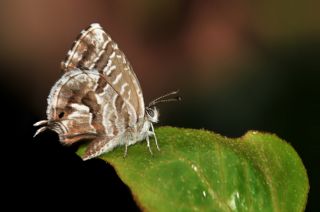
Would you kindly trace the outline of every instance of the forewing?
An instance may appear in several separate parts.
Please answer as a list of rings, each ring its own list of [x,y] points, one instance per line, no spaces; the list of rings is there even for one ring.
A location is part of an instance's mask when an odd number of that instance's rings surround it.
[[[134,125],[139,121],[143,120],[144,116],[144,102],[141,88],[138,81],[136,76],[133,71],[131,66],[126,57],[123,53],[118,47],[116,43],[111,40],[107,46],[104,54],[101,55],[104,57],[98,60],[95,68],[101,73],[105,76],[106,80],[115,90],[123,100],[127,106],[130,118],[130,125]],[[109,58],[107,60],[103,58]]]
[[[65,72],[78,68],[82,70],[89,70],[93,68],[100,55],[105,47],[105,46],[108,41],[108,37],[99,24],[92,24],[86,29],[81,31],[78,37],[74,42],[71,49],[69,50],[65,59],[61,64],[61,69]]]
[[[93,24],[79,34],[79,39],[75,41],[72,48],[68,53],[66,60],[62,64],[62,69],[65,71],[69,71],[76,68],[91,70],[97,70],[101,75],[96,91],[102,95],[105,91],[105,87],[108,85],[112,87],[123,101],[131,120],[129,124],[131,126],[142,120],[143,120],[145,111],[142,91],[138,80],[129,62],[123,52],[118,47],[118,46],[102,28],[99,24]]]

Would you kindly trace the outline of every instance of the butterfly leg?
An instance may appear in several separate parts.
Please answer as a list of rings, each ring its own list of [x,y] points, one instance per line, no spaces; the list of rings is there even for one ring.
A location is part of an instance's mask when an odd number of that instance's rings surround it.
[[[127,156],[128,144],[126,142],[125,147],[125,151],[123,157],[125,158]]]
[[[149,134],[146,138],[147,141],[147,145],[149,150],[151,154],[152,156],[153,154],[153,153],[150,146]]]
[[[158,150],[159,152],[160,150],[160,149],[158,145],[157,139],[154,129],[152,122],[151,124],[152,134],[153,134],[155,141],[156,146]]]

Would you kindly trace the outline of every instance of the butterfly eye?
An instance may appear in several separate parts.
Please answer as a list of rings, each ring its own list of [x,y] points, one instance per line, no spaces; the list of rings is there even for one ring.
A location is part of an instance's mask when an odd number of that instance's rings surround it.
[[[62,112],[59,114],[59,118],[63,118],[64,114],[64,112]]]
[[[147,111],[148,115],[151,117],[155,116],[154,115],[154,111],[151,109]]]

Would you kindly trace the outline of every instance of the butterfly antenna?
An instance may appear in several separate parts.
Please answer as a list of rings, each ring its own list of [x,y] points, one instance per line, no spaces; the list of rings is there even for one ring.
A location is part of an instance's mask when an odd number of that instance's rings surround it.
[[[166,99],[164,98],[168,98],[166,97],[177,94],[179,91],[180,90],[175,90],[177,91],[170,92],[159,97],[155,99],[149,103],[149,107],[156,105],[157,103],[164,102],[169,102],[166,100],[175,101],[180,101],[181,99],[180,95],[179,97],[172,98]]]

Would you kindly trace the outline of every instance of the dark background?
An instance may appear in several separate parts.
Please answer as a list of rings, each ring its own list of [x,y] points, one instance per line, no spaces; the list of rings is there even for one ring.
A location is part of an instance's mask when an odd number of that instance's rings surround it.
[[[239,137],[250,129],[271,132],[288,141],[300,155],[307,170],[310,182],[310,188],[307,211],[315,211],[320,209],[318,202],[320,171],[320,143],[317,135],[320,130],[319,96],[320,66],[320,27],[319,2],[310,0],[304,1],[275,0],[254,2],[243,0],[192,0],[174,0],[150,1],[144,0],[98,1],[75,1],[5,0],[0,3],[1,84],[2,130],[2,152],[5,157],[4,174],[8,190],[3,190],[6,196],[16,200],[15,207],[28,198],[26,205],[39,208],[39,201],[57,206],[61,203],[66,203],[71,206],[82,205],[93,207],[101,206],[110,207],[114,206],[123,209],[136,209],[129,192],[119,180],[111,167],[106,165],[100,159],[84,162],[73,153],[74,149],[61,146],[54,133],[47,132],[35,139],[31,138],[35,130],[32,126],[34,122],[45,118],[46,99],[52,85],[61,75],[59,65],[78,33],[92,22],[99,22],[119,45],[130,60],[139,79],[147,102],[169,91],[179,88],[184,102],[160,106],[160,125],[169,125],[188,128],[204,128],[231,137]]]

